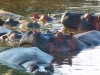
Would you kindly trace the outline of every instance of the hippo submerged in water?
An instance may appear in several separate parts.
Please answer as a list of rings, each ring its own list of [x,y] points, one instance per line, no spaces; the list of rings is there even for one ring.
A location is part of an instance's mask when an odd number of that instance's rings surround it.
[[[9,46],[19,46],[19,42],[21,38],[23,35],[23,33],[16,31],[12,31],[8,33],[3,35],[0,37],[3,43],[7,44]]]
[[[93,30],[100,30],[100,20],[99,16],[98,16],[93,13],[86,13],[88,14],[81,13],[67,12],[66,12],[62,15],[61,19],[61,23],[65,26],[63,27],[73,29],[84,30],[88,30],[86,31]],[[66,30],[67,30],[67,29],[66,28]]]
[[[12,31],[7,28],[2,25],[5,23],[1,18],[0,20],[0,36],[1,36],[10,32]]]
[[[1,63],[10,67],[20,70],[25,70],[30,73],[32,73],[32,75],[51,75],[53,73],[54,69],[52,64],[52,60],[55,59],[50,55],[42,51],[36,47],[25,48],[23,47],[17,47],[19,48],[14,48],[4,51],[0,53],[0,63]]]
[[[56,52],[60,54],[60,53],[63,54],[67,54],[72,51],[75,50],[81,50],[85,48],[91,47],[92,46],[96,46],[100,44],[100,37],[99,39],[100,35],[100,32],[95,30],[91,31],[88,32],[82,33],[75,35],[73,35],[73,33],[68,34],[64,34],[61,32],[56,33],[58,34],[48,33],[43,33],[39,32],[33,33],[32,31],[28,32],[24,35],[23,36],[20,41],[20,45],[27,44],[31,44],[29,45],[35,46],[41,49],[42,51],[52,53],[52,52]]]

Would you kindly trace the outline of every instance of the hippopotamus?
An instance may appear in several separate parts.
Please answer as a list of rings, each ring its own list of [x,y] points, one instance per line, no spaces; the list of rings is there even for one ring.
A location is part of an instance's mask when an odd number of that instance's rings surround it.
[[[40,27],[41,27],[39,23],[35,22],[25,22],[23,23],[18,27],[20,31],[24,32],[36,29],[40,29]]]
[[[0,21],[0,26],[3,26],[4,22],[1,18]]]
[[[0,11],[0,16],[4,17],[5,18],[17,18],[21,17],[21,15],[15,14],[7,11],[1,10]]]
[[[63,27],[72,29],[83,30],[88,30],[86,31],[95,30],[100,30],[100,21],[99,16],[98,16],[93,13],[86,13],[88,14],[82,13],[78,13],[70,12],[66,12],[62,15],[61,19],[61,23],[65,26]]]
[[[97,28],[96,28],[94,23],[96,19],[97,16],[95,14],[91,14],[87,13],[88,14],[84,14],[81,18],[81,21],[78,26],[77,29],[82,30],[97,30]]]
[[[33,75],[33,74],[36,75],[41,75],[39,74],[46,75],[52,75],[53,71],[54,73],[54,68],[52,64],[52,62],[54,58],[54,57],[40,50],[39,48],[35,47],[31,47],[27,48],[23,47],[18,47],[16,48],[12,48],[2,52],[0,52],[0,63],[4,64],[2,65],[8,65],[6,66],[10,67],[20,70],[24,70],[32,74]]]
[[[72,34],[74,33],[65,34],[61,32],[59,32],[55,34],[51,33],[47,33],[37,32],[34,33],[31,31],[24,34],[20,41],[20,46],[24,45],[25,44],[29,44],[33,46],[35,46],[39,48],[43,51],[49,53],[55,52],[61,54],[59,53],[64,54],[66,54],[64,55],[71,53],[73,51],[81,50],[85,48],[91,47],[92,46],[96,46],[100,44],[100,39],[99,41],[100,33],[100,32],[96,30],[92,30],[94,31],[90,31],[74,35]]]
[[[6,26],[10,26],[15,27],[20,25],[20,22],[11,18],[7,18],[5,21],[4,25]]]
[[[0,20],[0,36],[1,36],[10,32],[11,32],[11,30],[3,26],[4,24],[4,22],[1,18]]]
[[[39,19],[39,23],[40,22],[42,26],[46,24],[47,23],[55,24],[56,23],[61,23],[60,20],[59,16],[57,14],[53,15],[52,14],[50,15],[43,14]],[[60,14],[59,13],[59,15],[60,15]]]
[[[59,18],[60,14],[45,14],[39,15],[36,13],[35,13],[32,15],[34,16],[29,19],[33,21],[33,22],[37,22],[42,26],[43,26],[47,23],[52,23],[50,24],[57,23],[61,23],[60,20],[60,16]]]
[[[19,42],[21,38],[23,35],[23,33],[16,31],[12,31],[8,33],[1,36],[1,40],[4,41],[2,42],[10,46],[19,46]]]
[[[66,27],[71,28],[75,28],[76,29],[81,20],[81,16],[85,14],[81,13],[78,13],[70,12],[67,12],[63,13],[63,14],[61,18],[61,23]]]
[[[30,22],[27,24],[28,28],[39,29],[40,27],[39,23],[35,22]]]

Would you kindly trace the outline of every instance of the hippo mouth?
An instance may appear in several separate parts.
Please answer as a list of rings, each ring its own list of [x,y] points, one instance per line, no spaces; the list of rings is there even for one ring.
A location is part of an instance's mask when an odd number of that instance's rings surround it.
[[[61,42],[59,43],[50,43],[48,44],[48,48],[49,54],[54,55],[67,55],[71,53],[71,46],[69,44],[67,47],[66,43]]]

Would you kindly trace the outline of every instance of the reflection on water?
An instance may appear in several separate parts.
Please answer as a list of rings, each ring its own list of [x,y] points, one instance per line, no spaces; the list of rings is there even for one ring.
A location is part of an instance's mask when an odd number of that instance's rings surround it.
[[[99,12],[100,10],[100,4],[99,0],[0,0],[0,9],[22,15],[23,16],[32,16],[34,12],[35,13],[41,14],[45,13],[47,14],[50,13],[48,14],[54,13],[52,14],[57,13],[63,13],[65,11],[83,12],[88,13],[88,12],[92,12],[100,14]],[[75,56],[76,55],[60,56],[55,55],[57,56],[55,56],[56,60],[55,64],[54,62],[55,71],[54,75],[87,75],[91,74],[94,75],[98,75],[100,74],[100,70],[99,66],[100,66],[99,64],[100,62],[98,58],[100,58],[100,54],[98,53],[100,53],[99,48],[100,50],[100,46],[98,46],[93,49],[89,48],[91,49],[86,49],[82,51],[78,54]],[[22,71],[21,72],[17,70],[14,70],[11,68],[6,67],[8,66],[4,66],[0,64],[0,75],[28,75],[30,75]],[[1,43],[0,45],[1,47]],[[0,50],[1,52],[1,48]]]
[[[100,60],[97,58],[100,58],[100,46],[97,47],[96,46],[93,50],[93,48],[87,49],[83,51],[74,58],[73,57],[73,61],[71,62],[73,62],[72,69],[72,73],[75,75],[99,75],[100,73]]]
[[[55,71],[53,75],[91,75],[89,74],[95,75],[99,75],[100,73],[100,59],[99,61],[100,55],[100,46],[97,46],[97,47],[85,49],[78,54],[73,56],[74,55],[64,56],[62,57],[58,56],[59,58],[59,60],[56,56],[56,62],[52,65],[54,65]],[[29,74],[23,71],[21,71],[15,70],[6,66],[0,64],[0,75],[3,75],[1,74],[6,75],[29,75]]]
[[[100,73],[100,59],[99,61],[100,55],[100,46],[97,46],[97,47],[85,49],[75,56],[72,57],[72,65],[64,64],[63,64],[59,66],[55,64],[57,63],[53,64],[55,65],[55,68],[56,70],[54,75],[99,75]],[[66,62],[68,61],[64,60],[65,63],[68,63]]]

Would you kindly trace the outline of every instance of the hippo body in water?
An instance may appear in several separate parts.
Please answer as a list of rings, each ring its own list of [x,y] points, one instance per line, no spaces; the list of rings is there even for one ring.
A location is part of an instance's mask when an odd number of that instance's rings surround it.
[[[0,37],[3,42],[4,43],[10,46],[19,46],[19,42],[21,38],[23,35],[23,33],[16,31],[12,31],[8,33],[3,35]]]
[[[25,48],[23,47],[17,47],[19,48],[14,48],[4,51],[0,53],[0,62],[3,64],[16,69],[21,70],[27,70],[25,71],[35,74],[33,75],[40,73],[43,75],[51,75],[52,72],[53,74],[54,69],[52,65],[52,61],[54,58],[50,55],[42,51],[36,47]]]
[[[15,27],[20,25],[21,23],[18,21],[11,18],[7,18],[9,19],[6,19],[4,25],[6,26],[10,26]]]
[[[66,27],[71,28],[75,28],[76,29],[81,20],[81,16],[85,14],[81,13],[82,14],[79,13],[67,12],[66,12],[62,15],[61,19],[61,23]]]
[[[0,26],[0,36],[1,36],[10,32],[11,32],[11,30],[3,26]]]
[[[0,21],[0,36],[1,36],[10,32],[12,31],[7,28],[3,26],[4,24],[4,22],[1,18]]]
[[[25,22],[21,24],[18,28],[19,28],[19,31],[24,32],[25,32],[36,29],[40,29],[40,27],[41,27],[39,23],[35,22],[29,22],[25,21]]]
[[[23,36],[20,41],[20,45],[27,44],[31,44],[29,45],[35,46],[41,49],[42,51],[51,53],[53,52],[57,52],[63,54],[67,54],[74,50],[81,50],[85,48],[91,47],[92,46],[96,46],[100,44],[100,39],[99,41],[100,33],[100,32],[95,30],[94,31],[90,31],[88,32],[82,33],[75,35],[71,34],[73,33],[67,34],[63,34],[62,32],[56,33],[58,34],[47,33],[35,32],[37,33],[28,32],[24,35]]]
[[[63,27],[72,29],[85,30],[89,30],[87,31],[92,30],[100,30],[100,20],[99,16],[95,15],[94,13],[90,13],[89,15],[89,13],[87,14],[81,13],[83,14],[79,13],[70,12],[66,12],[62,15],[61,19],[61,23],[65,26]]]
[[[18,18],[22,16],[17,14],[16,14],[2,10],[0,10],[0,16],[4,17],[5,18]]]

